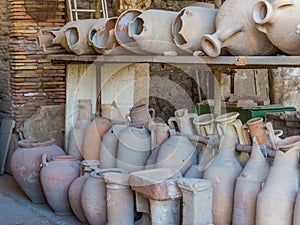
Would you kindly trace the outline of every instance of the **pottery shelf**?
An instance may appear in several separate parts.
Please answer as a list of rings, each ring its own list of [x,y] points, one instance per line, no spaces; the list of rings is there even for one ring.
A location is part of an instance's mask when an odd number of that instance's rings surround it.
[[[256,69],[284,67],[300,67],[300,56],[288,56],[284,55],[268,56],[220,56],[215,58],[207,56],[182,55],[174,56],[150,55],[80,55],[80,56],[73,54],[50,54],[46,57],[53,62],[61,63],[62,62],[66,64],[67,82],[67,90],[68,88],[67,98],[74,101],[72,92],[78,92],[78,85],[71,89],[69,85],[74,85],[73,80],[78,80],[86,74],[92,71],[87,70],[90,64],[96,66],[96,71],[91,72],[96,74],[96,87],[98,94],[101,90],[101,70],[104,65],[117,65],[155,63],[161,63],[174,65],[183,69],[198,69],[210,71],[214,74],[214,86],[214,113],[219,116],[222,112],[221,85],[221,77],[222,73],[226,73],[233,69]],[[67,100],[66,118],[72,117],[72,108],[74,105]],[[72,123],[67,121],[66,124],[66,128],[65,145],[68,146],[67,140],[68,132],[72,126]]]
[[[95,62],[102,63],[158,63],[175,64],[179,64],[183,66],[190,66],[196,69],[200,66],[207,66],[213,70],[217,69],[224,70],[228,69],[259,68],[275,68],[283,66],[286,67],[300,67],[300,56],[286,56],[282,55],[278,56],[221,56],[214,58],[206,56],[171,56],[149,55],[120,55],[116,56],[100,55],[83,55],[79,56],[72,54],[56,54],[54,55],[48,55],[47,58],[55,61],[91,63]]]

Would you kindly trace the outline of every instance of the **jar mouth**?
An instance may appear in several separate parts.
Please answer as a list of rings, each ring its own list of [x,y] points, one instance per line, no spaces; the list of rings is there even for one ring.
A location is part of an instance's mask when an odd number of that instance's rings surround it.
[[[77,157],[76,156],[68,155],[59,155],[57,156],[53,156],[53,160],[56,161],[76,161],[77,159]]]
[[[112,173],[127,174],[128,172],[127,170],[119,168],[109,168],[107,169],[96,169],[95,171],[91,172],[90,176],[96,178],[102,179],[104,178],[104,174],[107,173]]]
[[[257,117],[259,118],[254,118],[247,121],[247,125],[251,125],[258,124],[263,122],[263,118],[261,117]]]

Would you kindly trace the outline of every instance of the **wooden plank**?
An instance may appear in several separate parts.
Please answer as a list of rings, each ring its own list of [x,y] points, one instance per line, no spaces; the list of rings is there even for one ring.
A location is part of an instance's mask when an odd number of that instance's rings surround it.
[[[57,54],[53,55],[48,55],[47,58],[56,61],[88,62],[92,63],[93,62],[98,61],[104,63],[140,63],[147,62],[149,63],[154,62],[172,64],[195,65],[195,66],[199,65],[216,66],[221,66],[231,68],[244,68],[256,66],[254,67],[258,68],[273,67],[275,68],[280,66],[295,67],[300,67],[300,56],[236,56],[221,56],[214,58],[206,56],[171,56],[149,55],[118,55],[114,56],[102,55],[85,55],[79,56],[72,54]]]
[[[0,175],[2,175],[4,173],[6,161],[8,153],[10,141],[11,139],[12,131],[15,126],[15,121],[11,119],[2,119],[0,129]]]

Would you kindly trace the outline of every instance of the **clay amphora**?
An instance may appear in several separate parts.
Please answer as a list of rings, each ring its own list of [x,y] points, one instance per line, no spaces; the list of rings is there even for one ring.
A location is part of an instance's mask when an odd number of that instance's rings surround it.
[[[269,171],[269,164],[267,159],[262,153],[255,137],[254,136],[252,148],[251,156],[238,178],[237,178],[234,195],[233,224],[255,225],[256,209],[257,196],[261,190],[262,186],[266,179],[268,175]]]
[[[148,108],[148,105],[146,104],[140,104],[142,105],[138,105],[131,108],[129,113],[127,116],[128,121],[129,121],[137,127],[141,127],[145,125],[151,121],[155,118],[155,110],[152,108]]]
[[[88,35],[90,30],[97,20],[93,19],[80,19],[82,20],[73,21],[71,26],[68,26],[68,27],[64,32],[67,42],[67,44],[71,52],[77,54],[75,55],[91,54],[95,54],[96,52],[93,47],[88,44]]]
[[[83,160],[81,163],[81,167],[80,176],[74,180],[69,188],[68,195],[69,200],[73,213],[78,219],[82,224],[88,224],[88,222],[84,214],[81,202],[81,195],[82,189],[84,184],[88,178],[91,172],[99,168],[100,162],[97,160]]]
[[[215,20],[216,32],[210,36],[210,34],[204,35],[201,41],[201,45],[204,51],[208,56],[215,57],[220,55],[222,49],[226,50],[233,55],[269,55],[275,53],[277,50],[264,34],[256,29],[252,16],[252,9],[254,5],[259,0],[226,0],[220,7]]]
[[[65,154],[63,150],[58,146],[54,144],[55,140],[53,139],[44,142],[40,142],[35,139],[25,139],[18,142],[19,147],[15,150],[11,158],[10,163],[11,171],[14,178],[19,185],[32,202],[37,203],[44,203],[46,202],[40,181],[40,175],[42,159],[42,155],[46,152],[49,157],[49,159],[53,156],[57,155],[61,155]]]
[[[128,9],[125,11],[119,16],[115,25],[115,35],[116,39],[120,46],[121,46],[131,52],[138,54],[145,54],[145,52],[140,49],[135,41],[132,37],[128,32],[129,30],[129,26],[130,22],[134,20],[137,16],[141,14],[143,11],[138,9]]]
[[[120,123],[125,122],[125,119],[116,103],[113,100],[112,104],[101,104],[101,116],[106,118],[110,119],[112,123]]]
[[[92,107],[91,100],[89,99],[81,99],[79,100],[78,101],[78,110],[79,108],[78,116],[78,120],[75,122],[73,127],[69,135],[69,142],[68,151],[67,151],[69,155],[73,155],[77,157],[77,159],[81,161],[83,158],[83,149],[84,135],[86,127],[91,123],[93,115],[92,114]]]
[[[133,192],[129,185],[129,174],[124,174],[112,172],[108,172],[103,174],[106,185],[107,197],[107,225],[134,225],[134,199]]]
[[[116,135],[115,129],[116,129],[120,132],[122,132],[122,128],[124,131],[127,127],[127,125],[125,124],[113,124],[111,128],[104,134],[102,138],[102,142],[100,154],[100,168],[104,169],[109,168],[115,168],[116,166],[116,160],[118,147],[119,141],[117,136]]]
[[[157,158],[156,161],[154,169],[155,168],[171,168],[177,171],[180,171],[183,176],[188,170],[191,166],[197,163],[197,152],[195,146],[189,141],[187,137],[181,136],[173,135],[168,139],[161,145],[157,154]]]
[[[236,179],[239,175],[242,170],[241,166],[235,155],[235,150],[236,138],[234,134],[230,132],[226,132],[221,141],[219,148],[219,152],[216,156],[208,166],[206,170],[204,171],[203,178],[211,180],[213,188],[213,225],[219,225],[232,224],[232,218],[234,195],[234,190]]]
[[[186,134],[195,134],[196,132],[193,125],[193,121],[197,116],[197,114],[195,113],[188,113],[188,109],[184,108],[175,111],[175,117],[170,117],[168,120],[168,124],[171,128],[175,129],[173,128],[177,127],[181,133]]]
[[[218,10],[216,9],[205,7],[189,6],[182,9],[177,16],[172,25],[172,33],[175,44],[181,49],[186,52],[191,53],[202,50],[201,43],[201,39],[204,34],[211,34],[215,32],[215,23],[214,25],[216,15]]]
[[[170,137],[170,127],[165,123],[158,123],[153,121],[149,123],[148,123],[147,127],[151,134],[151,150],[157,148]]]
[[[84,136],[83,149],[83,158],[87,160],[99,160],[100,153],[101,149],[101,144],[102,136],[109,130],[111,126],[111,122],[106,118],[100,117],[95,117],[95,119],[86,127]]]
[[[231,136],[234,137],[237,144],[239,142],[239,138],[235,128],[234,123],[239,115],[239,113],[237,112],[229,112],[231,113],[227,113],[217,116],[215,119],[216,124],[217,132],[220,138],[221,138],[227,134],[225,133],[229,133],[233,135]]]
[[[151,142],[151,136],[149,131],[144,127],[127,126],[126,130],[120,130],[117,126],[115,130],[119,140],[117,155],[116,167],[119,168],[126,169],[130,173],[139,170],[143,170],[146,163],[146,161],[150,154]]]
[[[253,19],[256,24],[256,28],[260,31],[266,34],[266,35],[271,42],[282,51],[291,55],[300,55],[300,42],[299,29],[296,28],[300,23],[299,15],[300,11],[300,2],[292,0],[277,0],[272,3],[265,1],[259,1],[254,5],[253,12]]]
[[[287,137],[284,139],[279,140],[277,143],[277,148],[282,151],[287,151],[291,148],[295,146],[300,146],[300,135],[296,135],[288,137]]]
[[[256,137],[259,144],[266,144],[269,148],[276,149],[276,143],[280,140],[279,136],[283,133],[281,130],[277,130],[280,132],[276,134],[271,123],[269,122],[264,123],[262,117],[257,117],[259,118],[253,118],[249,120],[243,125],[243,129],[247,130],[243,133],[249,133],[251,138]]]
[[[60,215],[71,215],[72,213],[68,197],[68,191],[70,186],[75,179],[79,177],[80,173],[80,163],[75,156],[66,155],[54,156],[52,161],[47,162],[47,152],[42,157],[43,163],[43,167],[41,171],[40,177],[43,190],[46,198],[49,205],[53,210],[55,214]]]
[[[115,48],[119,46],[116,40],[115,35],[114,29],[117,19],[117,17],[113,17],[109,18],[102,18],[98,19],[94,25],[91,28],[89,32],[88,39],[89,42],[95,50],[97,52],[103,54],[108,54],[114,50]]]
[[[203,136],[207,136],[213,134],[214,134],[216,127],[215,129],[214,120],[214,115],[212,114],[203,114],[194,118],[193,123],[198,135]]]
[[[294,205],[299,187],[299,153],[300,147],[296,146],[285,152],[278,150],[277,149],[274,161],[266,181],[261,191],[258,196],[257,202],[256,219],[256,225],[288,225],[292,224],[293,220],[293,215]]]
[[[300,207],[300,191],[298,191],[295,203],[294,209],[293,224],[294,225],[299,225],[300,223],[300,213],[299,215]]]
[[[81,201],[83,210],[86,217],[90,225],[105,225],[107,220],[107,210],[106,191],[104,179],[103,174],[107,172],[127,173],[126,171],[121,169],[113,168],[108,169],[99,169],[90,173],[90,175],[83,186],[81,194]]]
[[[172,35],[172,23],[176,18],[179,12],[171,11],[154,9],[150,9],[144,11],[133,20],[129,25],[128,33],[131,38],[136,42],[138,47],[142,50],[150,53],[163,55],[171,51],[176,53],[183,54],[184,52],[176,46],[173,40]]]

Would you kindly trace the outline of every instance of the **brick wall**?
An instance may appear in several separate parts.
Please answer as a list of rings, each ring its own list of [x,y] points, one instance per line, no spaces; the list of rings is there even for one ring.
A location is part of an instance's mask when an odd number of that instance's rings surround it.
[[[44,52],[38,48],[36,42],[37,34],[40,29],[47,28],[61,27],[65,24],[64,15],[64,0],[47,0],[55,2],[56,9],[54,14],[52,9],[47,15],[47,8],[41,10],[36,0],[31,0],[30,12],[28,14],[28,0],[18,1],[12,0],[8,0],[9,18],[11,23],[10,30],[9,49],[10,71],[10,84],[12,99],[12,104],[13,116],[16,121],[16,126],[19,127],[22,122],[33,114],[39,106],[46,105],[65,104],[65,68],[64,64],[52,64],[50,60],[47,60]],[[37,13],[33,12],[37,9]]]
[[[8,59],[9,59],[8,51],[9,35],[9,31],[10,23],[7,11],[7,0],[1,0],[0,3],[0,78],[1,76],[0,83],[0,117],[5,118],[13,118],[12,111],[11,97],[9,82],[10,75],[9,70],[9,63]]]

